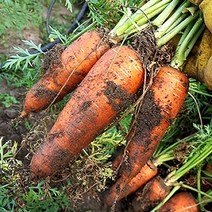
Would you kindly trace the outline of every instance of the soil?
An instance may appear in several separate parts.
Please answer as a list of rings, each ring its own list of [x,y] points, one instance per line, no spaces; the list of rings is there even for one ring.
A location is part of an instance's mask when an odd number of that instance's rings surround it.
[[[117,86],[114,82],[110,81],[107,81],[107,86],[104,92],[108,99],[108,100],[114,111],[122,111],[128,107],[132,102],[134,95],[130,94],[130,96],[125,89],[124,91],[120,86]]]
[[[147,70],[147,74],[148,74],[159,67],[170,63],[172,58],[173,58],[175,50],[173,42],[169,42],[161,47],[160,50],[157,46],[156,39],[154,35],[154,29],[151,25],[144,30],[139,33],[134,37],[132,42],[132,46],[140,55],[141,61],[143,61],[143,65],[145,70]]]
[[[42,65],[43,69],[48,70],[49,68],[56,67],[60,67],[62,66],[61,59],[60,57],[62,53],[65,48],[62,44],[56,44],[53,48],[46,53],[44,61]]]

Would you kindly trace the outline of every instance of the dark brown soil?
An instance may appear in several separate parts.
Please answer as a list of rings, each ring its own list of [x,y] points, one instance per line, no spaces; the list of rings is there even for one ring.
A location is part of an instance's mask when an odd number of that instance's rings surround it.
[[[142,141],[142,138],[146,137],[150,138],[151,136],[152,129],[160,124],[163,117],[161,115],[161,108],[157,105],[155,104],[154,97],[154,93],[150,90],[148,90],[146,94],[144,99],[143,99],[141,107],[138,112],[135,116],[135,120],[136,120],[135,124],[136,130],[136,136],[142,137],[138,139],[141,139]],[[148,144],[147,142],[146,144],[147,146],[144,148],[148,149]]]
[[[169,64],[174,55],[174,46],[170,41],[168,44],[164,45],[159,49],[157,46],[156,39],[154,35],[154,30],[153,26],[149,26],[139,33],[134,37],[133,38],[132,46],[140,55],[141,60],[143,63],[144,68],[149,74],[152,70],[156,70],[159,67],[164,65]]]
[[[42,64],[43,69],[48,70],[50,68],[52,68],[56,66],[60,67],[62,66],[61,59],[61,55],[65,48],[62,44],[56,44],[52,49],[48,51],[44,58],[43,66]]]
[[[105,95],[107,96],[108,100],[114,111],[122,111],[128,107],[132,102],[133,98],[133,95],[127,93],[127,91],[123,89],[119,86],[117,86],[114,82],[110,81],[107,81],[107,86],[104,92]]]

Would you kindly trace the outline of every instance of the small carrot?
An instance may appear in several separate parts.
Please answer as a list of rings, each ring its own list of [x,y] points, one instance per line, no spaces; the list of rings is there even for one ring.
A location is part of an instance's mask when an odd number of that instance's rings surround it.
[[[120,177],[116,182],[110,189],[109,191],[105,192],[104,197],[105,195],[105,203],[109,206],[113,204],[117,201],[127,196],[135,191],[139,189],[144,185],[150,180],[157,175],[158,171],[158,166],[166,162],[175,158],[174,154],[175,150],[180,144],[185,143],[184,139],[173,144],[167,148],[165,149],[159,154],[155,157],[148,161],[140,170],[140,171],[129,183],[125,183],[125,180]],[[112,167],[112,169],[117,171],[124,159],[124,154],[119,153],[113,162]],[[119,174],[123,171],[125,170],[119,170]],[[123,188],[122,190],[119,188]]]
[[[132,101],[134,95],[142,85],[144,72],[143,71],[142,64],[137,53],[127,46],[118,46],[109,50],[99,59],[79,86],[75,91],[73,95],[60,114],[54,125],[48,134],[45,142],[32,158],[31,165],[31,170],[32,176],[39,176],[43,177],[52,174],[66,166],[73,156],[76,155],[101,133],[116,117],[120,111],[122,111],[127,108]]]
[[[133,203],[136,212],[136,208],[139,209],[138,211],[149,211],[156,205],[161,201],[169,194],[171,187],[165,185],[164,181],[160,176],[156,176],[147,183],[143,189],[141,195],[138,196],[137,199],[135,199]]]
[[[181,192],[177,194],[176,194],[165,203],[159,210],[159,212],[178,212],[182,211],[183,212],[198,212],[200,211],[198,205],[197,201],[196,200],[191,193],[185,192]]]
[[[127,184],[123,187],[125,188],[121,190],[120,189],[125,181],[120,177],[116,182],[110,189],[109,192],[105,193],[106,197],[105,199],[105,203],[109,206],[110,206],[116,202],[127,196],[135,191],[140,187],[146,183],[151,179],[157,174],[157,167],[150,161],[148,161],[141,169],[139,173]]]
[[[25,117],[31,112],[36,112],[46,108],[51,104],[60,100],[67,94],[74,90],[77,86],[100,57],[110,48],[108,44],[102,40],[101,36],[95,31],[88,31],[81,36],[63,51],[60,57],[60,63],[55,65],[53,60],[53,65],[50,65],[49,69],[41,79],[27,92],[24,103],[23,110],[20,117]]]
[[[168,176],[164,179],[158,177],[154,178],[147,183],[143,189],[142,194],[140,199],[139,197],[139,202],[135,204],[137,204],[141,205],[143,211],[150,211],[151,208],[152,212],[154,211],[158,211],[158,210],[162,205],[165,202],[170,198],[170,196],[174,194],[181,186],[186,188],[186,185],[182,184],[183,183],[179,184],[177,181],[192,169],[200,164],[212,153],[211,138],[206,137],[204,140],[205,141],[201,140],[202,144],[198,144],[201,146],[201,151],[196,151],[197,147],[197,145],[194,149],[193,152],[189,152],[189,155],[187,155],[188,160],[180,167],[167,175]],[[171,193],[169,191],[172,189]],[[152,209],[155,205],[156,207]],[[197,191],[200,192],[202,191]]]

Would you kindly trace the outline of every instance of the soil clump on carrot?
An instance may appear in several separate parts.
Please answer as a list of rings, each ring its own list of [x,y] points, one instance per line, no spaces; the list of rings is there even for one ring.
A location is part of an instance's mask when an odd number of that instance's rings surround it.
[[[145,142],[141,142],[145,145],[145,149],[148,150],[151,143],[150,136],[151,138],[152,129],[156,126],[160,124],[163,118],[161,114],[161,108],[157,105],[155,104],[154,97],[154,93],[150,90],[148,90],[143,100],[141,108],[140,107],[140,111],[135,117],[135,123],[132,128],[132,132],[129,136],[128,139],[130,143],[131,136],[134,137],[136,136],[138,139],[135,140],[139,141],[137,142],[142,141],[144,135],[145,139],[146,137]],[[124,161],[124,168],[122,165],[120,172],[122,172],[122,169],[127,169],[129,173],[130,171],[130,166],[127,165],[129,161],[125,160]],[[135,155],[128,159],[136,161],[137,160],[137,156]],[[142,136],[142,137],[139,136],[143,135]]]
[[[160,48],[157,47],[156,39],[154,33],[154,27],[150,26],[133,37],[132,46],[140,55],[141,60],[145,69],[148,73],[158,67],[164,65],[169,64],[174,55],[175,50],[174,45],[172,42],[170,42],[164,45]]]
[[[153,91],[149,90],[146,94],[144,99],[143,100],[142,105],[140,109],[141,109],[137,116],[135,117],[136,121],[136,125],[137,131],[138,136],[140,136],[142,131],[142,133],[145,132],[145,137],[149,137],[150,139],[151,132],[153,128],[154,127],[160,124],[161,121],[163,117],[161,115],[161,107],[155,104]],[[144,143],[147,145],[145,148],[148,148],[149,141]]]
[[[45,56],[42,66],[42,67],[44,70],[48,70],[51,67],[57,66],[62,67],[61,59],[61,55],[65,48],[66,47],[61,44],[56,44],[53,48],[46,53]]]
[[[121,111],[125,108],[126,108],[133,102],[134,96],[135,95],[129,94],[128,94],[126,90],[122,89],[121,86],[116,85],[114,82],[110,81],[106,82],[107,86],[104,92],[106,96],[108,99],[109,103],[115,111]],[[120,99],[120,102],[117,102],[117,99]]]

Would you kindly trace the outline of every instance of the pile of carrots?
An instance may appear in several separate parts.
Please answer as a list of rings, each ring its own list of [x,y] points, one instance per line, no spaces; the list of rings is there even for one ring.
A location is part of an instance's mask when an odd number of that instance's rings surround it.
[[[112,187],[108,192],[105,199],[106,204],[110,206],[138,188],[133,186],[140,180],[144,184],[152,178],[157,175],[157,168],[150,160],[164,134],[179,112],[187,95],[188,87],[188,80],[187,76],[177,69],[180,67],[172,67],[168,65],[159,66],[159,70],[154,70],[154,78],[147,78],[140,56],[134,49],[125,45],[119,45],[111,46],[96,30],[91,30],[84,34],[64,50],[61,55],[59,64],[52,63],[46,73],[27,93],[21,117],[25,117],[31,112],[36,112],[49,107],[54,103],[60,100],[69,93],[73,91],[73,95],[59,115],[51,130],[47,134],[45,141],[37,152],[33,155],[30,166],[31,174],[32,178],[39,177],[46,177],[54,174],[68,165],[70,161],[86,147],[112,123],[120,114],[136,102],[137,98],[137,93],[142,90],[144,83],[149,82],[149,89],[146,90],[144,97],[135,111],[134,117],[127,138],[128,142],[126,147],[125,152],[118,163],[120,167],[120,178]],[[170,209],[174,204],[171,198],[160,211],[176,211]],[[165,197],[170,190],[167,190],[164,194]],[[184,193],[185,199],[190,196]],[[186,203],[182,207],[187,207]],[[176,195],[176,198],[181,198]],[[197,202],[193,201],[192,204]]]

